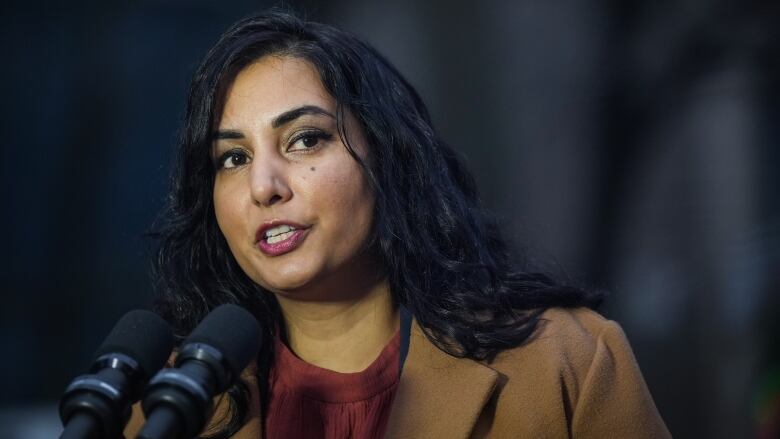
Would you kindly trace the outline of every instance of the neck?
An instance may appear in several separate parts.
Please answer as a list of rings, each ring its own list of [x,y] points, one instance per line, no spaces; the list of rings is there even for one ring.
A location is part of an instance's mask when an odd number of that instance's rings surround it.
[[[337,301],[323,301],[301,300],[278,294],[277,298],[285,321],[289,347],[299,358],[313,365],[338,372],[347,373],[359,372],[367,368],[378,356],[399,328],[399,316],[397,307],[393,305],[389,286],[386,279],[377,282],[366,289],[365,293]]]

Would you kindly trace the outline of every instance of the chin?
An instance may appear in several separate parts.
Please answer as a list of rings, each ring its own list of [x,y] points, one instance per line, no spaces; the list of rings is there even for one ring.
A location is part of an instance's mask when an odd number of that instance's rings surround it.
[[[267,276],[256,276],[255,282],[274,293],[287,294],[293,293],[297,290],[306,289],[312,282],[314,277],[307,273],[299,270],[295,270],[291,272],[278,271]]]

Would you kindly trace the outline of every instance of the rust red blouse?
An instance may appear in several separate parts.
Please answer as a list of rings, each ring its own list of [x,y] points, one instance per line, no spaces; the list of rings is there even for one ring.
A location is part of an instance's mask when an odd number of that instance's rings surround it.
[[[269,379],[270,398],[265,420],[265,437],[272,439],[278,438],[357,439],[382,437],[386,428],[394,395],[399,381],[400,332],[398,332],[385,347],[374,362],[362,372],[352,373],[339,373],[309,364],[299,358],[278,338],[275,342],[276,358]]]

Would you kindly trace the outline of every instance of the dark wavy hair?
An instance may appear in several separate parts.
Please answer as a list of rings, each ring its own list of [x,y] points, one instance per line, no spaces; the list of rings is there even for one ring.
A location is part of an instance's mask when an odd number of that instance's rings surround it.
[[[213,129],[217,126],[226,89],[240,70],[267,54],[305,59],[318,71],[323,85],[336,101],[339,134],[355,160],[360,163],[375,198],[374,223],[371,243],[379,255],[395,302],[407,308],[433,344],[450,355],[488,362],[500,351],[520,345],[533,333],[542,311],[551,306],[598,306],[603,294],[565,285],[543,273],[522,271],[515,256],[511,256],[497,226],[480,205],[474,181],[456,152],[437,136],[427,110],[416,91],[382,55],[355,36],[327,25],[303,20],[291,12],[277,9],[241,20],[226,31],[208,53],[192,79],[167,205],[156,228],[160,243],[153,271],[159,296],[155,307],[174,327],[181,340],[212,308],[224,303],[236,303],[255,313],[269,341],[278,327],[284,327],[276,297],[249,279],[234,259],[217,224],[212,200],[215,171],[210,155]],[[228,437],[241,427],[247,414],[248,394],[246,385],[239,383],[229,390],[230,411],[213,437]],[[347,112],[354,116],[365,133],[369,149],[368,160],[362,161],[346,140],[345,119]],[[272,343],[266,343],[257,357],[261,404],[267,404],[267,378],[273,360]]]

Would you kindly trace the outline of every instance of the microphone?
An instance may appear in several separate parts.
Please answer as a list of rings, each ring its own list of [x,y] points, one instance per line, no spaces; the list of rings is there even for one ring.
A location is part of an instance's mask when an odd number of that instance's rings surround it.
[[[131,413],[130,406],[141,397],[145,385],[149,378],[164,365],[173,347],[173,335],[168,323],[156,314],[149,311],[135,310],[126,314],[120,319],[95,353],[90,373],[75,378],[67,388],[60,402],[59,410],[64,429],[60,439],[107,439],[120,437]]]
[[[177,356],[175,367],[161,370],[150,382],[142,402],[142,408],[148,420],[137,437],[139,439],[168,439],[191,438],[200,433],[213,413],[213,397],[227,390],[230,385],[237,380],[243,370],[256,355],[261,345],[261,334],[259,324],[253,315],[237,305],[227,304],[218,307],[206,316],[185,341]]]

